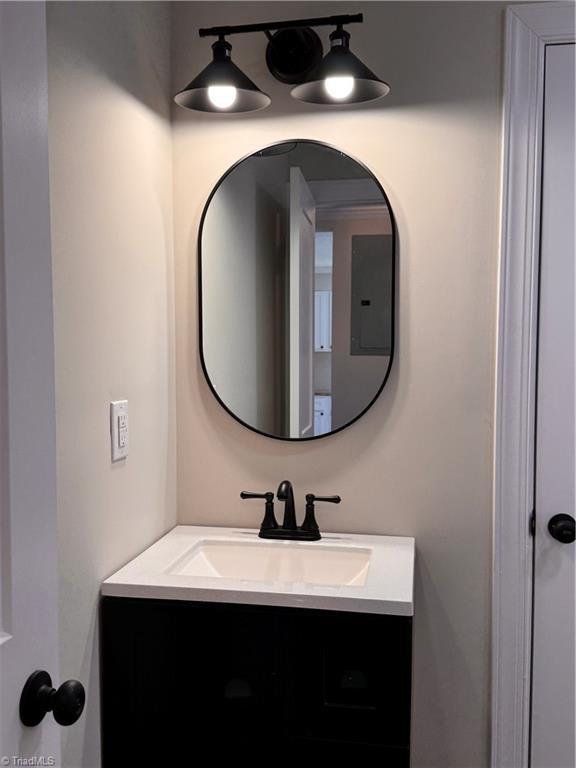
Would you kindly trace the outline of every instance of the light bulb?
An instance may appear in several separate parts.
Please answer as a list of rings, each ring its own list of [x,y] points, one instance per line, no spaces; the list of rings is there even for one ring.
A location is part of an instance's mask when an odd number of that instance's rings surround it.
[[[324,82],[325,88],[330,97],[336,100],[343,100],[350,96],[354,88],[354,78],[351,76],[336,76],[334,77],[327,77]]]
[[[237,90],[235,86],[221,85],[217,85],[208,87],[208,95],[209,99],[214,106],[220,109],[226,109],[232,106],[236,100],[237,96]]]

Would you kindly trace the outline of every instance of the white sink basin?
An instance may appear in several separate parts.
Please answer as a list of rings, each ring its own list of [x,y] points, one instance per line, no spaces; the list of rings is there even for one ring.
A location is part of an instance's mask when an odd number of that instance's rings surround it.
[[[167,569],[167,573],[184,576],[217,578],[266,582],[294,583],[333,586],[364,586],[369,568],[371,551],[367,548],[307,545],[289,542],[259,543],[249,541],[241,542],[210,540],[202,540],[174,564]]]
[[[413,616],[414,538],[382,536],[357,534],[325,533],[321,541],[309,542],[280,541],[260,539],[257,530],[213,527],[178,526],[102,583],[102,594],[106,596],[233,603]]]

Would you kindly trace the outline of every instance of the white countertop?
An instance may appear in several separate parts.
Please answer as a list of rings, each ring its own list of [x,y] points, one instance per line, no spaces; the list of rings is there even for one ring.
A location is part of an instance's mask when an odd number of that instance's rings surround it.
[[[257,530],[248,529],[188,526],[178,526],[105,581],[101,589],[102,595],[109,596],[249,604],[345,611],[403,616],[413,616],[413,591],[415,544],[413,538],[405,537],[326,533],[319,542],[290,542],[259,539]],[[280,555],[282,547],[341,549],[369,551],[370,562],[363,585],[330,586],[298,582],[245,580],[175,573],[178,563],[203,542],[215,543],[222,542],[248,543],[252,546],[277,547]]]

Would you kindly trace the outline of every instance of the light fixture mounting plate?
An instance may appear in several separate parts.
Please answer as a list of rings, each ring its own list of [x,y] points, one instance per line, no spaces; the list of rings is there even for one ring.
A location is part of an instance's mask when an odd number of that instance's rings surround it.
[[[319,64],[323,56],[323,50],[322,43],[317,33],[309,27],[295,27],[277,30],[274,34],[269,36],[269,42],[266,51],[266,63],[271,74],[282,83],[295,85],[303,82],[314,68]]]

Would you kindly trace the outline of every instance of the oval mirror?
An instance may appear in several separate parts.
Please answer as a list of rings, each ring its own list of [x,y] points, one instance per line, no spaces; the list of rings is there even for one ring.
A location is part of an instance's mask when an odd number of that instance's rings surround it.
[[[214,188],[203,212],[199,236],[200,344],[203,369],[213,393],[230,414],[251,429],[274,438],[294,440],[313,439],[335,432],[357,420],[376,400],[390,372],[394,342],[395,227],[392,211],[380,183],[364,166],[342,152],[318,142],[299,140],[280,143],[249,156],[232,167]]]

